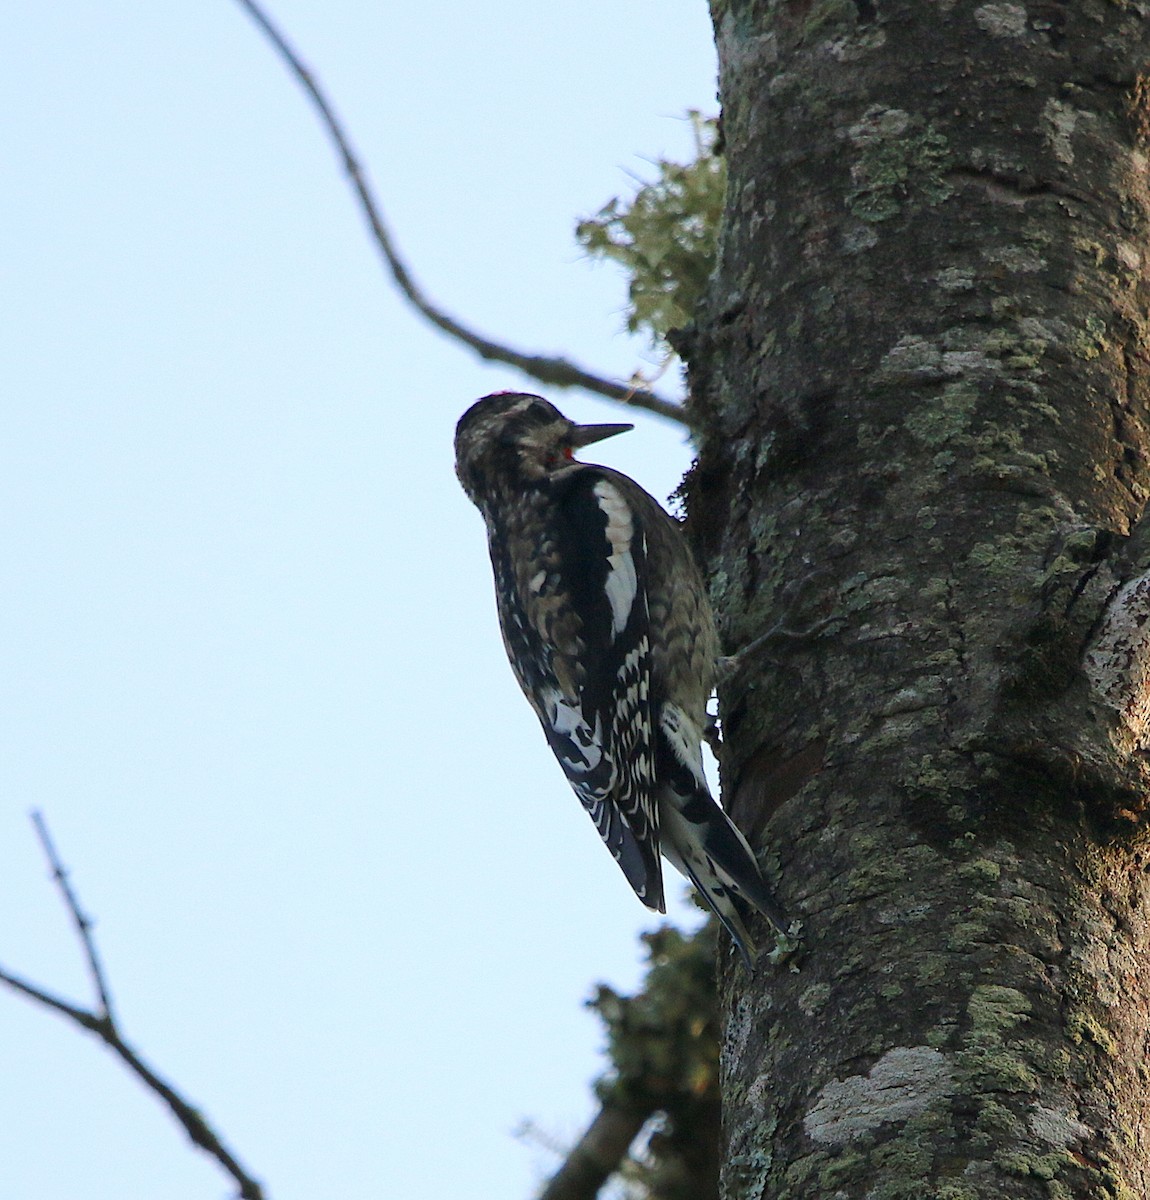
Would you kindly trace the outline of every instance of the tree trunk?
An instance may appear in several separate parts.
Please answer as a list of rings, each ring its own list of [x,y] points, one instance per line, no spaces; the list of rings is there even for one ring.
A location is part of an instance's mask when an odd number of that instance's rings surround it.
[[[795,971],[761,965],[753,979],[725,963],[725,1197],[731,1200],[1150,1196],[1147,1044],[1150,1012],[1143,625],[1150,585],[1118,589],[1150,568],[1150,537],[1137,529],[1150,491],[1147,318],[1150,235],[1144,83],[1150,23],[1129,0],[978,4],[965,0],[713,0],[730,180],[720,263],[698,325],[684,336],[702,452],[687,491],[692,530],[709,570],[729,652],[781,619],[794,628],[832,618],[807,638],[775,641],[722,694],[724,796],[805,932]]]

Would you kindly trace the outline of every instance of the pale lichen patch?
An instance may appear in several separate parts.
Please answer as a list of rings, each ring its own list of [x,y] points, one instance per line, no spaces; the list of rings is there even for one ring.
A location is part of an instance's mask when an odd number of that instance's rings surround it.
[[[940,350],[926,339],[916,335],[903,335],[881,360],[873,376],[875,382],[892,383],[907,383],[939,379],[942,375],[942,355]]]
[[[943,290],[950,292],[964,292],[974,290],[974,278],[972,270],[956,267],[949,267],[939,272],[935,277],[938,284]]]
[[[1150,573],[1133,579],[1124,585],[1108,606],[1100,630],[1084,657],[1086,675],[1095,690],[1107,704],[1119,713],[1138,745],[1145,745],[1150,738]]]
[[[1035,1104],[1032,1108],[1028,1120],[1031,1131],[1038,1137],[1049,1144],[1065,1148],[1090,1136],[1091,1130],[1067,1111],[1060,1111]]]
[[[1043,108],[1044,133],[1057,159],[1068,166],[1074,162],[1074,154],[1072,139],[1079,115],[1077,111],[1069,105],[1051,97]]]
[[[986,3],[974,11],[974,19],[979,28],[992,36],[999,37],[1021,38],[1027,33],[1027,12],[1023,6],[1009,3]]]
[[[894,1048],[883,1055],[867,1074],[831,1081],[821,1090],[817,1102],[804,1119],[804,1130],[813,1141],[826,1144],[843,1145],[863,1138],[884,1123],[904,1122],[921,1113],[946,1094],[951,1080],[951,1067],[945,1054],[926,1046]]]
[[[856,146],[865,146],[883,140],[899,136],[907,129],[911,119],[909,114],[903,110],[895,108],[888,108],[877,104],[869,107],[859,120],[846,128],[846,135]]]
[[[972,1037],[996,1041],[1026,1020],[1030,1012],[1030,1003],[1023,993],[1014,988],[997,985],[984,985],[975,989],[968,1004],[968,1013],[971,1019]]]
[[[1115,246],[1115,254],[1120,263],[1126,268],[1133,271],[1139,271],[1142,266],[1142,256],[1138,248],[1126,241],[1118,241]]]
[[[988,262],[1001,267],[1010,274],[1031,273],[1040,271],[1047,265],[1046,260],[1029,248],[1016,246],[1001,246],[985,250],[982,255]]]

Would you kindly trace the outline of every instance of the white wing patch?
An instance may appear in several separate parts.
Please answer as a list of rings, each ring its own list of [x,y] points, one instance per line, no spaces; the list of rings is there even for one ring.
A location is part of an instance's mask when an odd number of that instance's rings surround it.
[[[545,722],[552,733],[551,744],[565,771],[585,775],[599,768],[605,758],[601,724],[597,718],[594,729],[588,724],[577,701],[572,700],[556,689],[543,693]]]
[[[659,716],[661,728],[678,761],[690,771],[702,791],[709,791],[703,770],[701,746],[702,732],[695,723],[679,706],[665,701]]]
[[[612,638],[616,637],[626,627],[638,590],[637,572],[631,549],[635,533],[631,509],[619,491],[609,481],[601,480],[592,488],[599,506],[607,518],[606,535],[611,548],[605,589],[612,611]]]

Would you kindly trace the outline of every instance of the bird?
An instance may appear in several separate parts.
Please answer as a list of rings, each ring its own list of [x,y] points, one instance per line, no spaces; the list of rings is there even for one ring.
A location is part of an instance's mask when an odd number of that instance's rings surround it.
[[[785,936],[788,921],[774,898],[745,836],[710,795],[700,751],[721,655],[715,620],[700,571],[679,525],[638,483],[619,471],[575,459],[575,451],[635,428],[630,424],[576,424],[540,395],[501,391],[476,400],[457,422],[454,446],[458,480],[485,520],[501,633],[512,670],[569,782],[640,901],[653,911],[666,912],[661,855],[689,880],[730,935],[747,970],[754,970],[757,949],[746,927],[748,909],[756,910]]]

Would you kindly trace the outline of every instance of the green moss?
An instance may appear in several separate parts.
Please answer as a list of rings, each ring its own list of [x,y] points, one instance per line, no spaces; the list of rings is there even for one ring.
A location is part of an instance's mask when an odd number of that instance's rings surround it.
[[[869,602],[862,589],[868,578],[866,574],[860,572],[846,580],[841,584],[838,590],[838,607],[848,613],[859,612],[866,608]]]
[[[773,1159],[770,1154],[757,1148],[750,1153],[732,1156],[727,1163],[725,1195],[732,1200],[756,1200],[764,1194]]]
[[[810,1017],[820,1011],[830,997],[831,989],[829,985],[820,983],[809,987],[800,994],[798,1001],[799,1010]]]
[[[753,516],[750,530],[754,552],[760,555],[771,550],[779,539],[777,512],[760,507]],[[764,461],[769,455],[769,447],[764,451],[759,449]],[[757,460],[756,465],[760,470],[764,463]]]
[[[1117,1046],[1109,1032],[1095,1019],[1081,1010],[1074,1010],[1067,1016],[1065,1028],[1067,1037],[1076,1044],[1090,1042],[1109,1055],[1116,1054]]]
[[[1018,1031],[1029,1017],[1031,1006],[1026,996],[1015,988],[998,985],[980,985],[974,989],[967,1006],[968,1027],[958,1059],[959,1067],[976,1093],[1034,1094],[1040,1087],[1038,1075],[1016,1043],[1007,1043],[1007,1036]],[[981,1140],[989,1149],[990,1132],[1000,1133],[1004,1124],[1013,1124],[1015,1117],[996,1101],[982,1108]]]
[[[971,1037],[979,1039],[998,1039],[1018,1026],[1027,1019],[1031,1009],[1029,1000],[1017,989],[995,985],[984,985],[975,989],[968,1003],[967,1010],[971,1025]]]
[[[869,863],[851,872],[846,879],[842,894],[846,900],[867,898],[877,893],[888,891],[905,877],[905,872],[896,862],[879,860]]]
[[[1045,1180],[1054,1180],[1061,1170],[1074,1165],[1074,1161],[1063,1151],[1056,1151],[1045,1155],[1026,1154],[1021,1152],[1000,1154],[995,1157],[995,1164],[1006,1173],[1020,1177],[1033,1177]]]
[[[993,317],[1000,320],[1009,316],[1018,310],[1018,301],[1016,297],[1007,295],[1008,296],[996,296],[991,299],[991,313]]]
[[[924,953],[915,957],[914,962],[914,979],[919,986],[925,987],[940,983],[949,978],[953,970],[953,961],[949,955]]]
[[[998,881],[1001,875],[1001,866],[996,862],[980,858],[964,864],[957,870],[959,877],[975,883],[990,883]]]
[[[1010,1050],[997,1047],[977,1046],[959,1053],[958,1060],[961,1069],[973,1082],[977,1090],[1034,1095],[1040,1090],[1040,1080],[1024,1059]]]
[[[1097,358],[1110,347],[1106,337],[1106,324],[1100,317],[1092,313],[1087,316],[1083,328],[1077,331],[1070,340],[1069,349],[1077,356],[1089,361]]]
[[[1132,1190],[1118,1177],[1116,1173],[1108,1169],[1103,1169],[1104,1184],[1100,1191],[1099,1200],[1139,1200],[1138,1195]]]
[[[1086,238],[1080,237],[1073,239],[1072,243],[1075,249],[1089,258],[1095,267],[1101,267],[1106,260],[1107,252],[1101,244]]]
[[[954,771],[956,765],[945,755],[936,756],[925,753],[903,781],[903,786],[917,794],[929,794],[934,797],[949,791],[956,782]]]
[[[950,581],[944,578],[936,577],[927,581],[919,592],[920,597],[931,602],[942,604],[948,600],[950,592]]]
[[[967,557],[967,564],[976,570],[985,571],[991,576],[1001,579],[1013,578],[1018,574],[1021,561],[1019,549],[1013,537],[1001,537],[995,540],[983,542],[974,546]],[[996,463],[990,464],[996,467],[1001,464]]]
[[[853,1150],[846,1150],[825,1163],[819,1171],[817,1177],[822,1190],[817,1195],[831,1195],[841,1182],[849,1182],[866,1164],[866,1159],[863,1154]]]
[[[881,575],[870,579],[862,586],[861,590],[868,605],[879,605],[895,603],[902,599],[907,590],[905,580],[895,575]]]
[[[1099,531],[1093,528],[1087,528],[1070,533],[1063,542],[1056,563],[1064,562],[1064,570],[1074,565],[1093,562],[1097,554],[1099,545]]]
[[[847,0],[819,0],[809,8],[802,30],[802,38],[807,39],[812,38],[833,26],[843,26],[853,30],[857,22],[857,8]]]
[[[870,969],[873,965],[865,953],[860,949],[842,956],[833,970],[833,976],[837,979],[848,979],[865,969]]]
[[[1009,344],[1004,346],[1000,355],[1003,365],[1015,371],[1038,371],[1040,363],[1046,352],[1049,344],[1045,339],[1033,337],[1015,337],[1010,340]]]
[[[974,921],[957,922],[953,927],[947,940],[947,949],[957,953],[967,952],[988,939],[989,931],[985,923]]]
[[[933,1149],[948,1131],[949,1120],[945,1101],[941,1108],[930,1107],[906,1120],[898,1136],[874,1152],[874,1161],[885,1167],[893,1167],[904,1175],[916,1174],[923,1175],[930,1173],[934,1154]]]
[[[852,172],[856,185],[847,195],[848,209],[861,220],[876,223],[890,219],[899,213],[904,202],[912,197],[929,206],[943,203],[954,191],[946,176],[952,158],[946,137],[932,126],[917,119],[910,123],[909,131],[901,135],[877,136],[865,142]]]
[[[688,114],[695,136],[694,156],[687,165],[660,159],[655,163],[656,177],[638,188],[633,197],[614,197],[595,214],[577,223],[576,238],[591,257],[612,260],[622,265],[629,278],[628,329],[647,333],[655,344],[662,344],[670,329],[685,326],[695,312],[714,265],[726,187],[726,158],[713,152],[717,137],[717,121],[692,110]]]
[[[1008,1108],[993,1100],[986,1100],[981,1104],[979,1113],[973,1125],[977,1133],[983,1135],[979,1140],[981,1149],[986,1149],[994,1145],[1000,1145],[1009,1139],[1017,1138],[1024,1135],[1026,1130],[1024,1121]]]
[[[925,1043],[933,1049],[946,1050],[953,1044],[955,1028],[953,1023],[948,1021],[942,1021],[925,1034]],[[958,979],[954,979],[952,974],[953,982],[958,986],[964,986],[967,981],[964,974],[960,973]]]
[[[937,449],[967,430],[973,411],[978,400],[978,390],[973,384],[963,381],[948,384],[940,395],[910,414],[906,419],[906,426],[911,435],[928,448]]]

